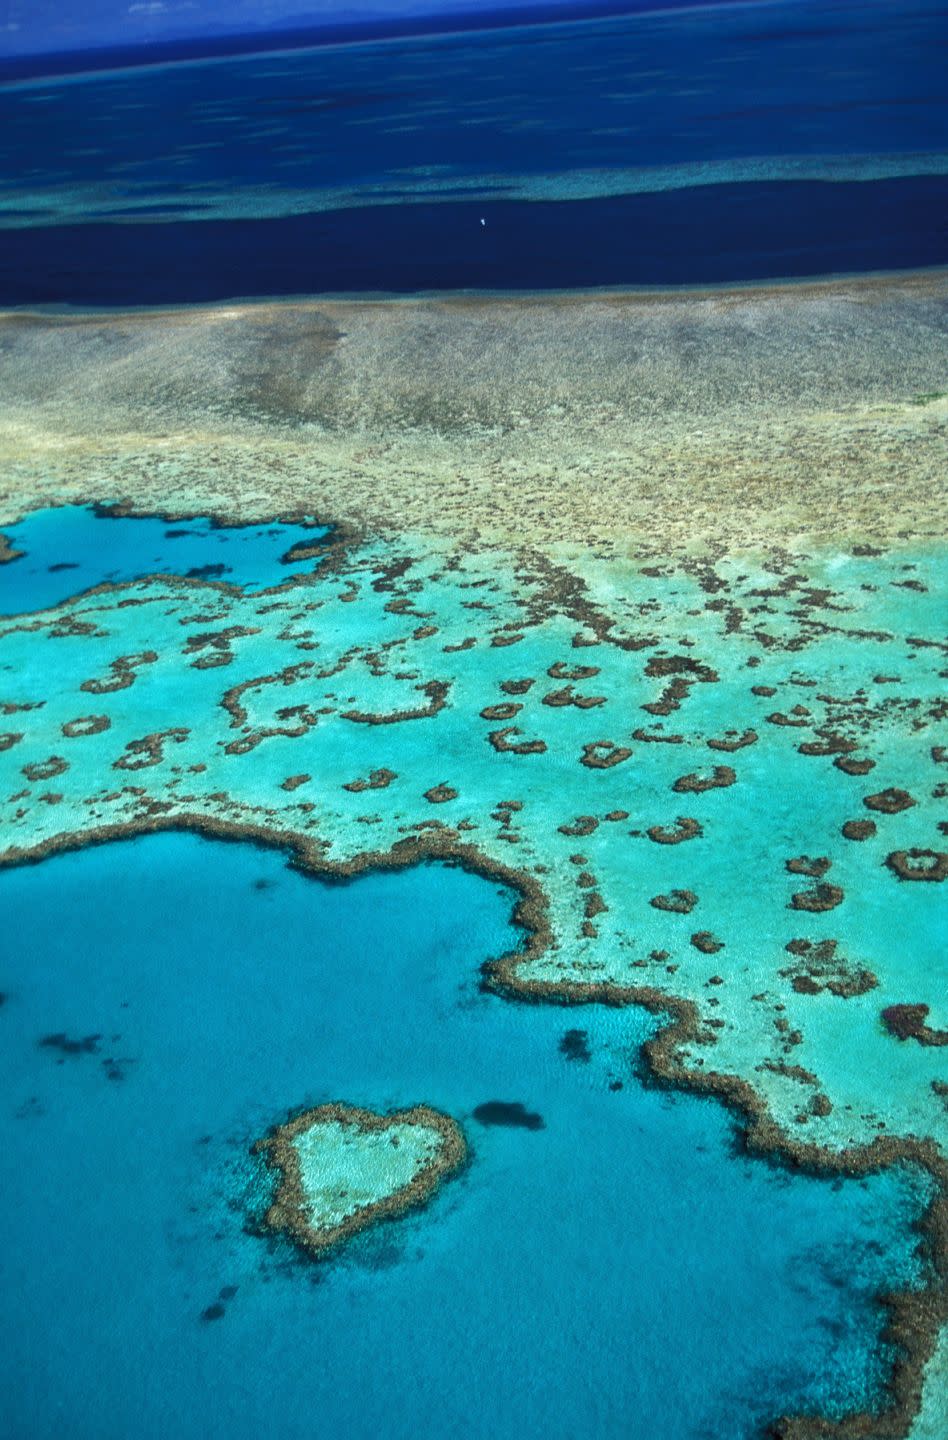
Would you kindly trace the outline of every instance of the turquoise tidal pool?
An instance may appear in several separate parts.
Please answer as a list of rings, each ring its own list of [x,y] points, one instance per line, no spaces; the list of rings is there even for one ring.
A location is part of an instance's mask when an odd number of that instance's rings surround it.
[[[0,873],[5,938],[0,957],[0,1334],[0,1396],[10,1438],[251,1437],[643,1436],[653,1440],[743,1440],[782,1411],[857,1409],[877,1402],[889,1365],[875,1293],[922,1280],[911,1224],[926,1199],[923,1181],[907,1169],[839,1182],[794,1173],[742,1155],[734,1122],[716,1102],[643,1085],[638,1050],[657,1022],[639,1011],[512,1004],[479,989],[481,962],[516,945],[509,891],[454,867],[430,864],[329,885],[289,868],[280,852],[170,832],[90,848]],[[423,1209],[375,1229],[319,1264],[257,1229],[270,1188],[251,1145],[293,1108],[337,1100],[382,1111],[426,1102],[455,1117],[467,1136],[471,1163]]]
[[[146,576],[165,574],[226,582],[249,591],[282,583],[293,575],[312,570],[319,559],[293,559],[293,547],[316,545],[329,534],[329,528],[294,524],[222,526],[205,517],[170,522],[161,517],[112,516],[100,507],[77,505],[36,510],[3,531],[17,556],[0,567],[0,617],[47,608],[100,584],[125,582]]]

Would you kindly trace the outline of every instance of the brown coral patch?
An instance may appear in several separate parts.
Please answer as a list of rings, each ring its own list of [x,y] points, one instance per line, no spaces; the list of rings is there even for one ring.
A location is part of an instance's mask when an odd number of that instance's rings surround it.
[[[458,791],[449,785],[442,782],[435,786],[424,792],[424,798],[430,803],[434,804],[445,803],[458,797]]]
[[[715,766],[711,776],[701,776],[695,773],[690,773],[675,780],[671,788],[677,793],[700,793],[717,788],[726,788],[734,784],[737,778],[736,773],[731,767],[725,765]]]
[[[603,818],[609,822],[620,822],[629,818],[629,812],[622,809],[617,809],[606,813]]]
[[[219,631],[208,631],[189,637],[183,651],[186,656],[204,651],[197,660],[193,662],[193,667],[201,669],[214,668],[232,663],[233,657],[232,643],[235,639],[260,633],[259,627],[248,627],[235,625]]]
[[[52,638],[61,638],[102,637],[107,633],[97,628],[93,622],[80,621],[76,615],[68,613],[60,615],[56,623],[50,626],[48,633]],[[119,609],[123,605],[141,603],[133,600],[119,602]]]
[[[818,857],[814,858],[804,855],[788,859],[785,863],[787,871],[792,874],[797,874],[819,879],[830,869],[832,863],[828,857]]]
[[[584,744],[580,763],[588,768],[597,769],[609,769],[622,763],[630,757],[633,752],[629,748],[615,745],[612,740],[601,740]]]
[[[650,657],[646,664],[644,674],[651,679],[678,674],[687,674],[701,683],[714,683],[719,679],[718,674],[710,667],[688,656],[678,655],[667,656],[655,655]]]
[[[824,913],[837,907],[845,897],[845,893],[841,887],[827,883],[821,883],[808,890],[795,893],[790,899],[790,908],[811,913]]]
[[[674,828],[656,825],[649,828],[647,832],[649,838],[657,843],[668,845],[675,845],[701,836],[703,832],[700,823],[693,818],[678,816]]]
[[[584,837],[594,832],[598,827],[599,821],[595,816],[587,815],[576,816],[574,821],[558,826],[559,833],[573,837]]]
[[[708,747],[716,751],[732,753],[757,742],[759,737],[756,731],[752,729],[747,729],[740,734],[730,731],[722,738],[712,738],[707,740]]]
[[[0,702],[0,715],[7,716],[18,713],[25,713],[43,708],[46,702],[43,700],[31,702],[14,702],[6,701]]]
[[[586,897],[584,908],[584,916],[586,920],[591,920],[595,918],[599,915],[607,912],[609,907],[603,899],[601,893],[597,890],[592,890]]]
[[[674,889],[667,894],[662,894],[652,897],[649,903],[652,907],[663,911],[680,914],[689,914],[698,902],[698,898],[695,893],[687,889]]]
[[[922,1045],[939,1047],[948,1045],[948,1030],[931,1028],[926,1022],[930,1007],[922,1002],[916,1004],[895,1004],[884,1009],[881,1013],[882,1022],[890,1033],[900,1040],[915,1039]]]
[[[687,697],[691,685],[695,683],[716,683],[720,677],[713,669],[689,656],[674,655],[670,656],[651,656],[646,665],[644,674],[650,678],[672,676],[670,683],[664,688],[658,701],[643,704],[641,708],[652,714],[664,716],[679,708],[682,701]]]
[[[141,738],[128,742],[125,748],[125,753],[114,762],[112,768],[130,771],[137,771],[157,765],[164,759],[164,742],[181,743],[188,738],[190,731],[184,727],[173,727],[166,730],[153,732]]]
[[[871,820],[858,819],[846,821],[842,827],[841,834],[847,839],[855,841],[862,841],[872,837],[877,831],[876,823]]]
[[[73,719],[64,723],[61,728],[63,735],[67,738],[80,738],[94,735],[108,730],[111,725],[111,719],[106,715],[90,715]]]
[[[517,680],[512,679],[500,682],[499,687],[503,693],[511,695],[522,695],[526,693],[531,689],[535,682],[531,677]]]
[[[932,881],[939,882],[948,877],[948,853],[914,847],[906,850],[894,851],[888,855],[885,862],[902,881]]]
[[[285,778],[281,783],[280,788],[287,792],[292,792],[301,786],[310,782],[312,777],[307,773],[301,773]]]
[[[502,721],[514,718],[524,708],[521,704],[510,702],[488,706],[480,711],[480,718],[490,721]]]
[[[589,709],[597,707],[606,702],[606,696],[586,696],[575,693],[572,685],[566,685],[559,689],[549,692],[541,698],[543,704],[554,708],[572,706],[581,709]]]
[[[801,743],[798,747],[799,753],[809,756],[816,756],[843,755],[856,748],[856,742],[851,740],[837,732],[829,730],[818,730],[819,739]]]
[[[711,931],[698,931],[691,936],[691,945],[703,954],[714,954],[723,948],[723,943]]]
[[[311,559],[324,557],[331,537],[327,536],[321,540],[317,539],[313,541],[301,540],[294,542],[280,558],[280,565],[296,565]],[[355,595],[348,595],[340,598],[355,598]]]
[[[397,773],[383,767],[371,770],[368,778],[360,778],[342,785],[344,790],[354,793],[361,793],[367,790],[386,789],[390,783],[397,778]]]
[[[56,777],[69,769],[69,763],[62,757],[53,755],[44,761],[31,763],[23,766],[21,772],[29,781],[44,781]]]
[[[555,680],[578,681],[593,678],[600,673],[600,667],[578,665],[570,667],[565,662],[557,661],[547,669],[547,675]]]
[[[656,716],[666,716],[679,709],[682,701],[689,695],[691,681],[676,676],[662,691],[659,700],[652,702],[644,703],[640,708]]]
[[[0,754],[10,749],[16,744],[23,739],[23,732],[4,732],[0,734]]]
[[[23,556],[26,552],[15,548],[8,535],[0,532],[0,564],[8,563]]]
[[[499,824],[502,838],[509,839],[516,833],[513,828],[513,816],[523,810],[523,804],[519,801],[500,801],[491,813],[491,819]]]
[[[632,738],[639,742],[650,743],[662,743],[678,745],[684,743],[684,736],[676,733],[671,734],[655,731],[649,731],[640,726],[632,734]]]
[[[836,768],[846,774],[853,776],[862,776],[869,773],[877,763],[869,757],[859,759],[844,755],[840,755],[833,762]]]
[[[795,965],[779,972],[782,978],[790,978],[792,987],[796,993],[814,995],[826,990],[838,998],[847,999],[864,994],[878,986],[877,976],[863,967],[852,967],[846,959],[838,953],[837,940],[827,939],[814,942],[806,939],[793,939],[786,945],[787,951],[795,957]]]
[[[777,1074],[802,1084],[816,1086],[819,1078],[812,1072],[799,1065],[790,1065],[783,1061],[768,1060],[762,1062],[760,1069]]]
[[[228,689],[221,698],[221,705],[231,716],[231,728],[245,726],[248,716],[244,698],[247,694],[266,686],[277,684],[284,686],[294,685],[312,671],[312,662],[300,662],[275,673],[251,678]],[[285,723],[277,726],[265,726],[247,733],[225,746],[225,753],[240,755],[248,753],[267,738],[280,735],[297,739],[317,722],[318,716],[306,706],[302,705],[281,708],[276,717]]]
[[[450,687],[448,682],[433,680],[414,687],[427,697],[427,704],[419,706],[405,708],[387,713],[380,713],[351,710],[342,713],[341,718],[357,723],[380,725],[432,717],[445,707]]]
[[[518,726],[508,726],[498,730],[489,732],[487,739],[497,753],[512,753],[518,755],[540,754],[546,751],[546,743],[541,739],[527,741],[513,742],[508,739],[509,736],[523,734]]]
[[[810,713],[804,706],[794,707],[794,711],[789,715],[783,712],[773,712],[765,717],[767,722],[777,726],[791,728],[804,728],[810,724],[808,717]]]
[[[87,679],[81,683],[80,689],[89,693],[98,694],[113,693],[129,687],[134,683],[137,670],[143,666],[155,663],[159,658],[157,652],[149,650],[115,658],[109,665],[110,674],[104,678]]]
[[[868,808],[879,813],[890,814],[899,813],[913,806],[917,803],[907,791],[894,787],[889,788],[863,798],[863,804]]]

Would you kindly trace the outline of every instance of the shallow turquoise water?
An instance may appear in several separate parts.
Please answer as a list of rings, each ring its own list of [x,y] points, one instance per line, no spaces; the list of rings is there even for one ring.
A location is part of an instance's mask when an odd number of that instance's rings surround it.
[[[10,1437],[295,1436],[631,1435],[673,1440],[750,1436],[764,1419],[796,1405],[847,1408],[872,1400],[881,1372],[873,1291],[910,1278],[918,1189],[904,1172],[844,1184],[791,1175],[737,1153],[732,1122],[716,1103],[644,1088],[635,1076],[637,1046],[655,1023],[640,1013],[516,1006],[478,992],[478,964],[512,944],[509,894],[458,870],[436,865],[329,886],[287,869],[280,854],[169,833],[92,849],[0,874],[7,941],[0,959],[0,1212],[5,1239],[0,1260],[0,1388]],[[265,1193],[249,1145],[291,1107],[334,1099],[386,1110],[424,1100],[456,1116],[472,1144],[472,1165],[424,1211],[375,1232],[319,1266],[246,1229]],[[480,1126],[472,1111],[490,1099],[520,1102],[543,1117],[544,1128]],[[566,1059],[559,1044],[570,1027],[588,1031],[589,1061]]]
[[[109,517],[104,525],[101,512],[91,505],[38,509],[4,531],[14,548],[23,552],[20,557],[0,566],[0,616],[46,608],[101,583],[127,581],[154,574],[171,574],[225,581],[248,590],[279,584],[294,574],[314,569],[315,560],[284,564],[281,559],[296,543],[312,544],[329,533],[328,528],[279,525],[224,527],[204,517],[171,522],[158,517]]]

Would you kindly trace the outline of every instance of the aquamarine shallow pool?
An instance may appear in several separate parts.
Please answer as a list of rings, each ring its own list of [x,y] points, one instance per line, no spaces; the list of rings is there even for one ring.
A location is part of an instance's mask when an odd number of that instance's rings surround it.
[[[911,1221],[921,1193],[905,1171],[840,1183],[793,1175],[739,1155],[733,1122],[715,1102],[644,1088],[636,1076],[637,1047],[655,1023],[641,1012],[514,1005],[478,991],[479,963],[513,944],[509,894],[461,870],[431,865],[330,886],[288,869],[280,853],[171,833],[92,848],[0,874],[6,936],[0,961],[0,1224],[0,1386],[9,1437],[281,1437],[632,1436],[660,1440],[741,1440],[778,1412],[800,1406],[842,1410],[872,1402],[885,1369],[872,1293],[913,1277]],[[470,1141],[472,1163],[426,1210],[379,1229],[321,1265],[252,1232],[264,1194],[251,1143],[291,1108],[337,1098],[381,1110],[427,1101],[457,1118]],[[478,1123],[472,1112],[489,1100],[521,1102],[543,1128]],[[590,1059],[567,1058],[560,1043],[570,1028],[585,1030]]]

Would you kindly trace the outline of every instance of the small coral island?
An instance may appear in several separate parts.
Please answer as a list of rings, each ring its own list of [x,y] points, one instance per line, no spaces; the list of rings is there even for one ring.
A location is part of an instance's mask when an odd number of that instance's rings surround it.
[[[452,1118],[424,1104],[387,1115],[334,1102],[302,1112],[258,1142],[255,1148],[281,1177],[277,1193],[265,1216],[265,1225],[272,1231],[286,1233],[313,1255],[322,1254],[383,1219],[395,1217],[428,1200],[440,1183],[461,1168],[467,1152],[463,1134]]]

